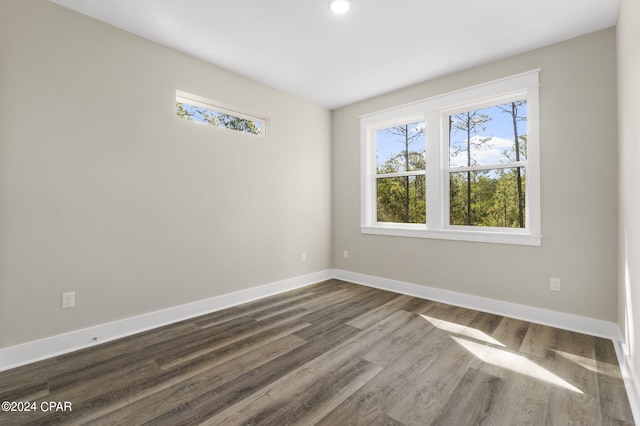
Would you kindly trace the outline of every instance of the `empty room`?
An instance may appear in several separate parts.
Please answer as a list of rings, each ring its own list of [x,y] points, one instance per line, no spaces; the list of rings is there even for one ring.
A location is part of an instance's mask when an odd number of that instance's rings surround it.
[[[640,216],[640,3],[636,0],[553,1],[299,0],[221,2],[217,0],[0,0],[0,424],[208,425],[634,425],[640,415],[640,226],[634,220]]]

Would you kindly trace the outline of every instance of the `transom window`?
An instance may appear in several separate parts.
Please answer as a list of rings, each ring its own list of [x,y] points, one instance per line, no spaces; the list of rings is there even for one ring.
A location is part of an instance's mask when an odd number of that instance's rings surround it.
[[[533,245],[541,244],[540,217],[538,115],[538,70],[529,72],[361,117],[362,141],[362,233]]]
[[[176,91],[176,116],[180,118],[199,123],[204,124],[259,136],[266,136],[267,119],[239,111],[235,108],[223,105],[217,102],[198,96],[179,91]]]

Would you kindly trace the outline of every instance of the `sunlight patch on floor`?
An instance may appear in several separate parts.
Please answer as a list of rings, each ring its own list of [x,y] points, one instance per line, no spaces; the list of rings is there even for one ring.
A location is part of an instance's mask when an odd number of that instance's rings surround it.
[[[497,348],[487,346],[464,339],[453,336],[451,336],[456,342],[466,349],[483,362],[521,374],[558,386],[576,393],[583,394],[581,390],[544,368],[523,356]]]
[[[600,372],[598,368],[596,360],[584,357],[558,350],[552,350],[552,351],[564,358],[590,371],[595,372]]]
[[[481,331],[474,328],[439,319],[427,316],[428,315],[420,315],[425,319],[431,323],[435,327],[447,332],[467,337],[501,347],[506,347],[505,345],[489,335]]]

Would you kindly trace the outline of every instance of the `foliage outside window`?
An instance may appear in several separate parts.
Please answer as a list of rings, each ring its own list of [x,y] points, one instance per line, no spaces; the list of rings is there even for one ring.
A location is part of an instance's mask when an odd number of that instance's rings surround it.
[[[424,131],[424,122],[417,122],[398,125],[376,131],[377,174],[376,178],[377,196],[377,222],[414,223],[424,223],[426,219],[425,154]]]
[[[362,233],[531,245],[540,245],[540,205],[538,119],[538,70],[536,70],[362,117]]]
[[[526,144],[527,140],[526,127],[526,100],[520,99],[499,105],[495,105],[480,109],[469,110],[449,115],[449,225],[480,226],[512,228],[525,228],[526,188]]]
[[[177,117],[199,123],[255,135],[260,136],[264,136],[266,132],[266,119],[237,111],[207,99],[177,91],[176,94],[176,113]]]

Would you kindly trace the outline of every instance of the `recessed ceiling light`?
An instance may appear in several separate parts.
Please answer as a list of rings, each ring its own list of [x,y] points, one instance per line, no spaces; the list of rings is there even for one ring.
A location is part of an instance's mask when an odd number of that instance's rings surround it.
[[[343,14],[347,12],[350,8],[352,3],[348,0],[330,0],[329,5],[330,8],[334,13],[339,14]]]

